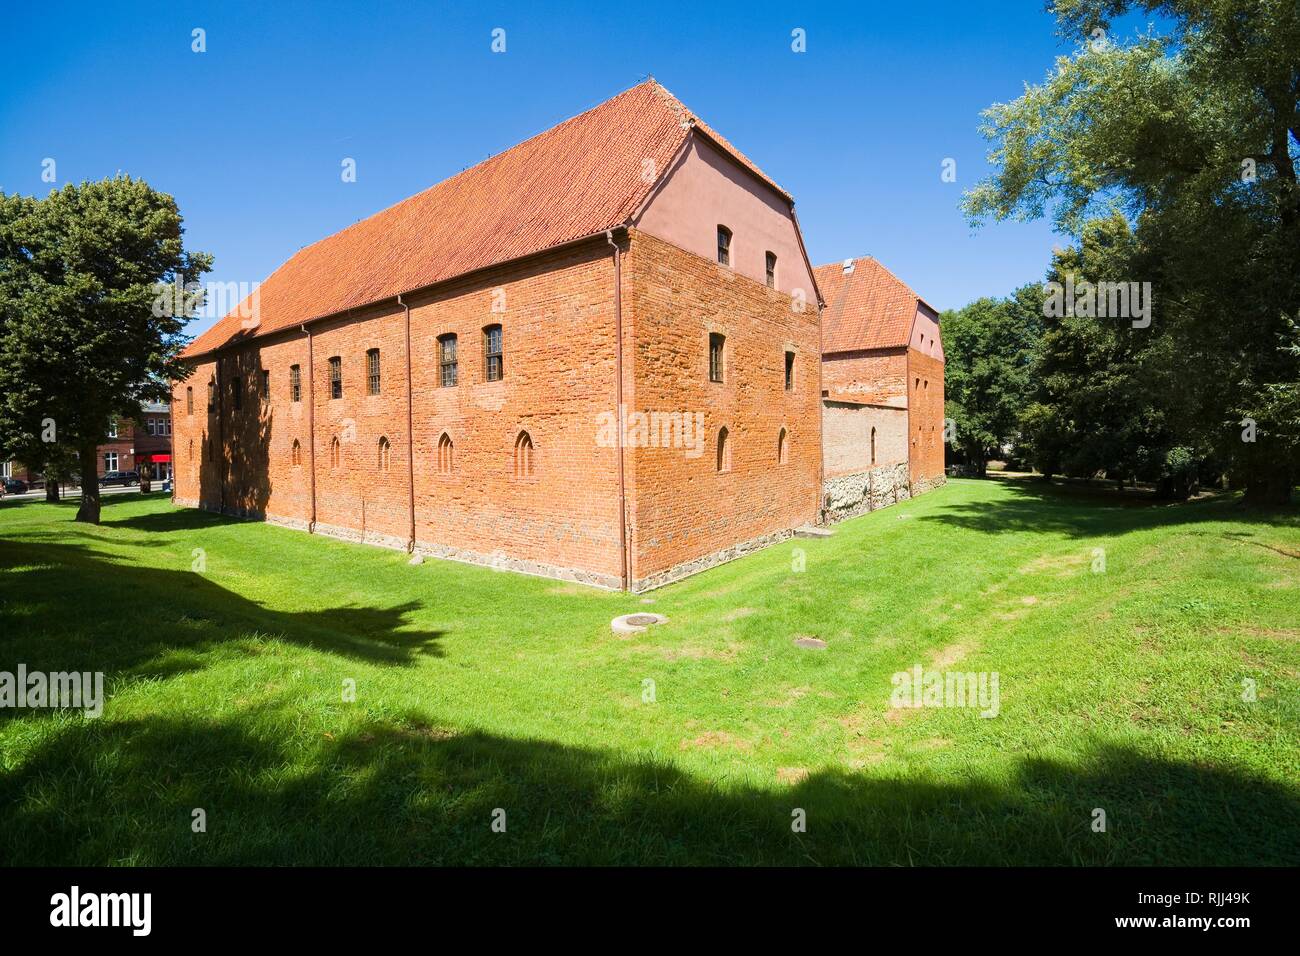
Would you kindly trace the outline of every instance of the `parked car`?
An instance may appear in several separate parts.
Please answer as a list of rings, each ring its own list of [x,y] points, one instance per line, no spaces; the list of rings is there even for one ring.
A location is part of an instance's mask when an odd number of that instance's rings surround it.
[[[139,475],[137,471],[108,471],[101,477],[99,482],[101,486],[118,485],[125,486],[138,485],[140,480]]]
[[[19,479],[10,478],[6,478],[0,479],[0,483],[2,483],[4,493],[9,494],[24,494],[28,489],[27,484]]]

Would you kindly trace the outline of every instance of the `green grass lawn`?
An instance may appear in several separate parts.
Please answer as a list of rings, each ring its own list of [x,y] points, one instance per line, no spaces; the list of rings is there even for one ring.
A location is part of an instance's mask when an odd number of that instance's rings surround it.
[[[436,560],[410,567],[402,554],[177,508],[161,497],[108,497],[101,527],[75,525],[73,505],[0,503],[0,670],[102,670],[110,697],[100,720],[65,711],[0,710],[0,860],[8,864],[460,863],[943,864],[1300,864],[1300,516],[1244,510],[1233,497],[1165,507],[1023,481],[956,481],[927,496],[841,524],[830,539],[792,541],[639,598]],[[915,667],[999,673],[1000,714],[987,720],[971,708],[890,709],[891,674]],[[611,634],[610,619],[638,609],[668,614],[670,622],[630,638]],[[826,640],[824,650],[795,647],[799,635]],[[207,832],[192,832],[193,809],[206,810]],[[1093,832],[1094,807],[1106,811],[1106,833]],[[506,833],[491,830],[494,809],[505,810]],[[806,813],[806,832],[792,832],[794,810]],[[342,700],[346,680],[356,681],[356,702]],[[1242,699],[1248,677],[1258,699]]]

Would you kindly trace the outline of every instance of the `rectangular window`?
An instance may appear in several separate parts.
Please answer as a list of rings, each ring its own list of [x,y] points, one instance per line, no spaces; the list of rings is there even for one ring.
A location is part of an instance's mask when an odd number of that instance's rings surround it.
[[[215,411],[215,402],[216,390],[215,381],[210,380],[208,384],[208,391],[207,408],[209,412]]]
[[[172,436],[172,423],[170,418],[164,420],[163,424],[165,428],[165,436]]]
[[[719,263],[725,266],[729,266],[731,261],[730,252],[730,245],[732,237],[731,231],[724,226],[720,225],[717,228],[717,259]]]
[[[725,337],[718,333],[709,333],[709,377],[712,382],[722,382],[724,374],[724,347]]]
[[[341,362],[341,358],[336,356],[329,359],[329,370],[331,394],[331,399],[341,399],[343,392]]]
[[[777,256],[769,250],[766,254],[766,283],[769,288],[775,288],[776,280],[776,266]]]
[[[108,452],[104,454],[105,470],[109,472],[117,471],[119,460],[118,453],[114,452]]]
[[[116,420],[113,420],[108,427],[108,438],[118,438],[118,424]]]
[[[152,436],[156,436],[156,425],[154,419],[146,419],[146,429],[148,434]]]
[[[187,387],[186,392],[186,412],[188,416],[193,414],[193,387]]]
[[[367,389],[369,395],[380,395],[380,354],[378,349],[369,349],[367,353]]]
[[[439,338],[440,383],[442,387],[456,386],[458,377],[456,346],[457,340],[453,333]]]
[[[295,364],[290,367],[290,390],[292,402],[299,402],[301,398],[300,366]]]
[[[792,351],[785,351],[785,369],[784,386],[786,390],[791,390],[794,386],[794,371],[795,353]]]
[[[264,369],[260,373],[260,391],[262,400],[269,401],[270,397],[270,375],[269,371]]]
[[[242,409],[242,379],[238,375],[232,378],[233,409],[237,411]]]
[[[487,381],[500,381],[503,377],[502,328],[499,324],[484,328],[484,342],[486,375]]]

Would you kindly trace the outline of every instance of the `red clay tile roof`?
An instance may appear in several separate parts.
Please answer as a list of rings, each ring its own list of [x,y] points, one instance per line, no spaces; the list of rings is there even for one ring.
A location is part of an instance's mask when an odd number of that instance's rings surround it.
[[[300,250],[260,285],[258,327],[244,330],[237,308],[192,342],[183,354],[196,356],[239,340],[272,333],[562,245],[626,223],[656,185],[642,177],[646,158],[662,174],[694,127],[784,196],[790,196],[662,87],[650,79],[455,176]]]
[[[908,346],[918,304],[924,302],[915,292],[872,257],[855,259],[853,272],[845,276],[842,261],[815,267],[814,278],[826,304],[823,314],[822,352],[827,353]]]

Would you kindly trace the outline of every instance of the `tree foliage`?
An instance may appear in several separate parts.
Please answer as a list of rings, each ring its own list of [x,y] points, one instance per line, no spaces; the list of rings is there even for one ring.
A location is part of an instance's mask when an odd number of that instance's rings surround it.
[[[1082,369],[1133,362],[1097,388],[1139,403],[1141,423],[1128,416],[1125,432],[1110,442],[1120,448],[1145,448],[1149,437],[1181,460],[1201,453],[1221,458],[1246,480],[1248,497],[1263,501],[1285,500],[1300,469],[1300,422],[1285,397],[1300,378],[1300,356],[1289,346],[1291,324],[1300,312],[1300,196],[1296,176],[1300,153],[1300,3],[1288,0],[1058,0],[1053,5],[1063,34],[1080,39],[1074,55],[1060,58],[1047,78],[1011,103],[995,104],[985,114],[997,172],[965,197],[972,220],[1053,217],[1057,227],[1084,245],[1090,224],[1121,214],[1132,227],[1135,253],[1127,259],[1125,280],[1153,283],[1155,329],[1102,330],[1090,341],[1083,327],[1062,330],[1054,347],[1090,348]],[[1043,451],[1058,437],[1114,425],[1121,418],[1114,404],[1092,405],[1085,420],[1058,413],[1040,402],[1030,415]],[[1161,27],[1124,44],[1104,35],[1113,18],[1135,10],[1158,15]],[[1094,446],[1086,452],[1099,462],[1132,461],[1132,454]],[[1116,260],[1089,262],[1086,247],[1078,261],[1057,263],[1065,269],[1112,268]],[[1173,382],[1158,361],[1180,372]]]
[[[99,182],[69,185],[40,199],[0,194],[0,452],[40,464],[64,462],[72,449],[79,460],[83,490],[78,520],[99,521],[95,452],[113,417],[135,418],[142,402],[169,399],[169,381],[189,374],[178,355],[186,342],[180,330],[197,300],[184,289],[210,268],[210,256],[183,250],[181,216],[174,200],[141,181],[123,176]]]

